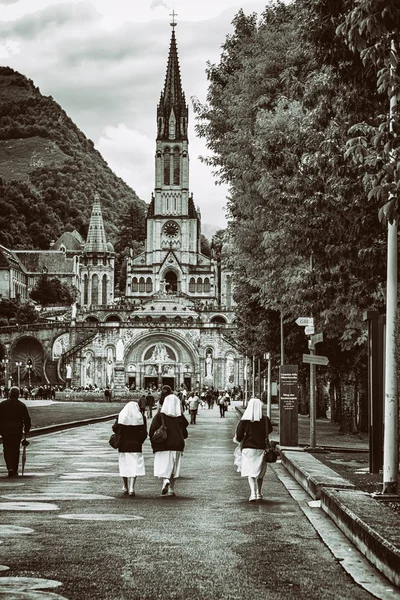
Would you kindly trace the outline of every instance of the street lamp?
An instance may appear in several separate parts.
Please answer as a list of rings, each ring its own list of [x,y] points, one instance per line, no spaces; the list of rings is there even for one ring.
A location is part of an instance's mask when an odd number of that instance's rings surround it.
[[[270,419],[271,417],[271,354],[272,353],[268,352],[264,354],[264,359],[268,361],[268,374],[267,393],[267,415]]]
[[[28,358],[26,366],[28,373],[28,385],[29,391],[30,393],[31,383],[31,374],[33,367],[32,359],[30,358]]]
[[[4,384],[6,388],[8,387],[7,382],[7,375],[8,359],[4,358],[0,361],[1,362],[3,373],[4,371]]]
[[[23,363],[21,362],[23,361],[16,361],[17,371],[18,383],[18,387],[20,390],[20,382],[21,384],[20,378],[20,374],[21,374],[20,370]]]

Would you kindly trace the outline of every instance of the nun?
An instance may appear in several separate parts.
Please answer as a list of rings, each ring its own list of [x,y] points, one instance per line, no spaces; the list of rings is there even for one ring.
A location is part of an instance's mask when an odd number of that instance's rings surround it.
[[[175,483],[180,474],[182,456],[185,445],[185,440],[188,436],[187,428],[188,422],[182,411],[182,405],[180,399],[174,394],[169,386],[165,385],[162,389],[160,400],[161,408],[155,415],[151,424],[149,434],[154,454],[154,476],[158,478],[162,479],[162,486],[161,495],[175,496]],[[155,431],[164,425],[167,433],[166,439],[161,442],[152,441],[152,437]]]
[[[266,448],[266,438],[272,431],[272,424],[268,416],[263,416],[262,412],[263,404],[258,398],[251,398],[236,429],[236,439],[242,447],[240,472],[242,477],[248,477],[250,489],[250,502],[262,499],[262,489],[263,479],[265,475],[267,464],[264,459],[264,451]]]
[[[142,445],[147,436],[147,427],[146,418],[140,410],[138,403],[134,401],[129,401],[120,412],[112,428],[115,433],[120,434],[121,440],[118,448],[119,454],[119,473],[123,480],[123,493],[131,496],[135,496],[134,488],[137,476],[145,476],[145,471],[144,458],[142,452]]]

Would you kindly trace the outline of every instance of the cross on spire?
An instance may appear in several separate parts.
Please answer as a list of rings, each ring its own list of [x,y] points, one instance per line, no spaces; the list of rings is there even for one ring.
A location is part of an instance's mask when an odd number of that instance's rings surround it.
[[[174,9],[170,15],[172,18],[172,22],[170,24],[173,29],[174,31],[174,29],[177,25],[176,20],[175,22],[175,17],[178,16]]]

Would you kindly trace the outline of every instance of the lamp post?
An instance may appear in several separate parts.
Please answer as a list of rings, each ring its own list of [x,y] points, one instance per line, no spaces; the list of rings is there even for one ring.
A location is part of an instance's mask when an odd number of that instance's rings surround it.
[[[264,360],[265,358],[268,362],[268,374],[267,393],[267,415],[270,419],[271,417],[271,356],[270,352],[268,352],[264,354]]]
[[[7,389],[8,389],[8,382],[7,378],[8,360],[7,358],[3,358],[1,361],[2,368],[4,376],[4,388]]]
[[[19,390],[20,388],[20,382],[21,384],[20,378],[20,374],[21,374],[20,370],[23,363],[20,361],[16,361],[17,370],[18,386]]]
[[[31,374],[33,367],[32,359],[30,358],[28,358],[26,366],[28,373],[28,385],[29,391],[30,393],[31,385]]]

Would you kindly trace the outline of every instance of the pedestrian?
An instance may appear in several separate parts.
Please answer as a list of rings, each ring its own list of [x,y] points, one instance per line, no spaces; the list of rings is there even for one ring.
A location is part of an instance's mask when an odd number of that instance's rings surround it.
[[[220,411],[220,417],[225,417],[225,413],[227,409],[227,405],[226,402],[225,397],[223,394],[220,394],[219,398],[218,396],[218,403]]]
[[[191,392],[189,395],[188,402],[190,418],[190,424],[196,424],[196,419],[198,412],[199,402],[200,402],[199,398],[195,392]]]
[[[146,418],[142,413],[136,401],[129,401],[120,412],[112,428],[114,432],[121,434],[121,441],[118,448],[119,454],[119,472],[123,480],[123,493],[131,496],[135,496],[134,488],[137,476],[145,476],[145,470],[144,459],[142,451],[142,445],[147,436],[147,425]]]
[[[8,399],[4,400],[0,403],[0,435],[2,436],[4,457],[9,477],[14,477],[18,476],[18,470],[20,454],[20,446],[22,438],[28,434],[31,427],[31,419],[25,403],[19,400],[19,388],[14,386],[10,389]]]
[[[172,393],[171,388],[166,384],[162,389],[160,401],[161,406],[160,411],[155,414],[150,427],[149,435],[151,439],[155,431],[165,424],[167,432],[167,439],[163,442],[156,444],[152,442],[153,451],[155,455],[154,460],[154,476],[163,479],[161,494],[175,496],[175,481],[179,477],[180,473],[183,452],[185,445],[185,440],[188,436],[187,430],[188,422],[182,411],[181,403],[178,397]]]
[[[107,385],[104,392],[105,401],[107,402],[111,402],[112,394],[112,393],[108,385]]]
[[[251,494],[250,495],[249,501],[262,500],[262,486],[267,466],[264,456],[264,451],[266,448],[266,438],[272,431],[272,424],[270,420],[267,416],[263,416],[262,411],[263,404],[259,398],[251,398],[236,429],[236,440],[241,443],[242,448],[241,465],[240,469],[242,477],[248,477]]]
[[[144,417],[145,414],[147,402],[146,399],[146,394],[144,393],[143,392],[140,396],[139,401],[139,405],[140,411]]]
[[[150,390],[147,390],[146,401],[147,414],[147,418],[150,419],[152,418],[152,411],[155,403],[155,399],[153,394],[152,394]]]

